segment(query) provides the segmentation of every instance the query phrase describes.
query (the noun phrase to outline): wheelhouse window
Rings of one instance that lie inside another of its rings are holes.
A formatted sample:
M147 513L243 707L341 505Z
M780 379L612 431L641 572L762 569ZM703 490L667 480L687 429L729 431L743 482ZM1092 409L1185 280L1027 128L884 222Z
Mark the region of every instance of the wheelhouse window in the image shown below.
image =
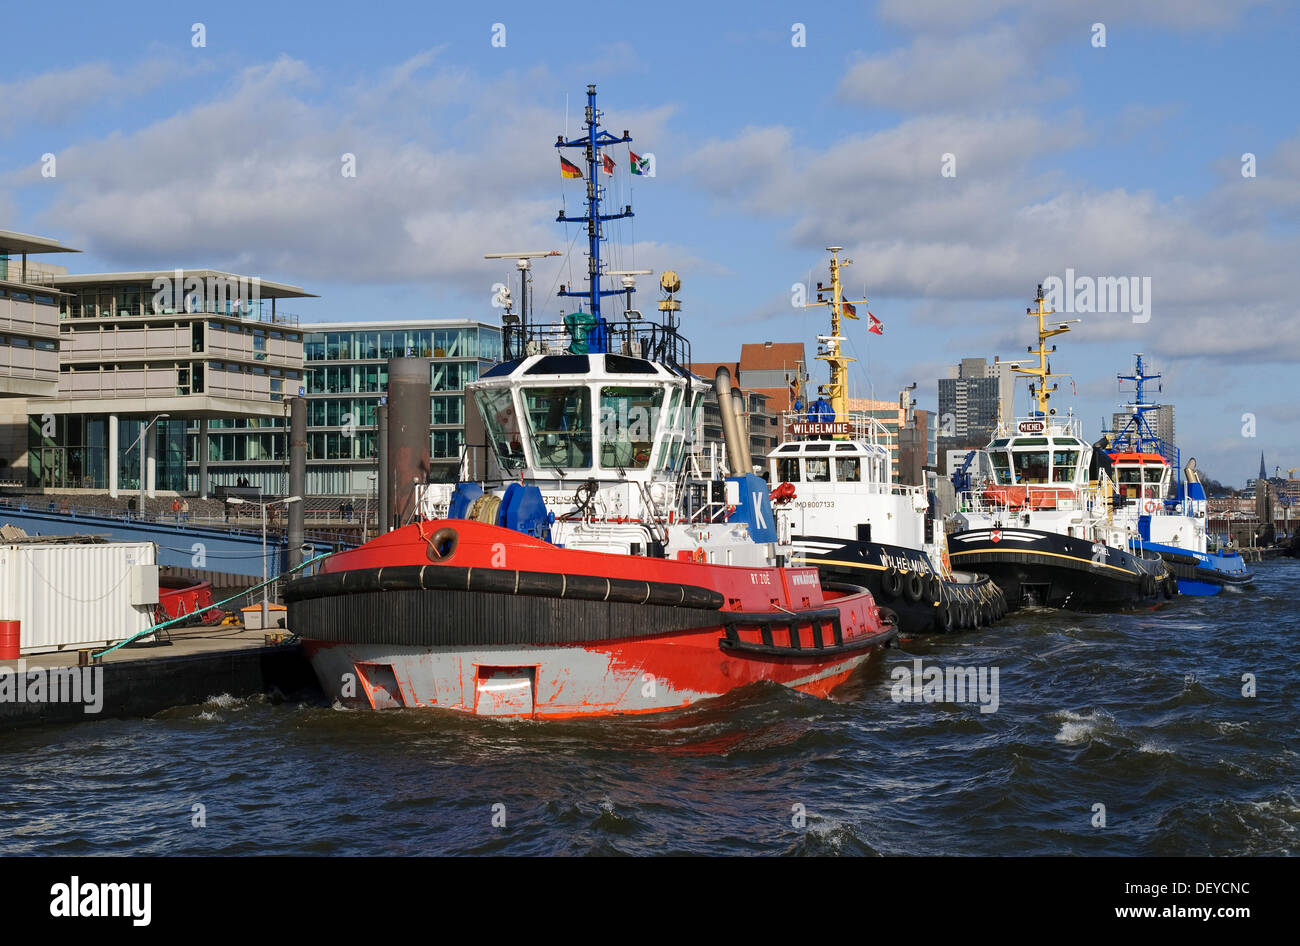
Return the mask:
M521 432L510 389L485 389L477 392L476 401L490 441L499 464L506 470L515 470L523 467L526 463Z
M777 477L779 481L792 483L801 481L798 458L792 457L782 457L777 459Z
M1049 450L1031 450L1023 448L1041 446L1046 448L1048 442L1047 438L1023 438L1016 442L1017 449L1012 451L1012 461L1016 482L1023 484L1042 484L1048 482L1049 458Z
M676 471L679 467L685 436L684 418L686 413L683 408L683 389L675 386L671 391L665 426L665 434L658 464L659 470Z
M600 426L601 466L608 469L644 469L649 465L664 396L664 387L640 387L602 386L600 393Z
M1001 485L1009 485L1012 483L1010 463L1007 453L999 451L989 455L993 466L995 481Z
M1063 483L1073 482L1080 452L1073 450L1054 450L1052 458L1052 482Z
M836 457L835 462L835 478L837 482L861 482L860 460L856 457Z
M828 457L826 458L809 458L805 460L806 480L809 482L830 482L830 462Z
M586 386L559 386L555 387L532 387L523 389L529 434L538 465L544 468L586 469L592 467L592 437L590 391Z
M1140 486L1142 474L1140 467L1121 467L1116 470L1116 479L1119 484L1132 487Z

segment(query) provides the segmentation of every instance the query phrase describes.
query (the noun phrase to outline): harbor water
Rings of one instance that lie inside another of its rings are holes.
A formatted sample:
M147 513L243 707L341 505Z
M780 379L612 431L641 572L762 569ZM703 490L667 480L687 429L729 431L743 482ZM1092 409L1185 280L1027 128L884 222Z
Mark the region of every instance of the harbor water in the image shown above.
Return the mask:
M143 720L107 720L13 731L0 735L0 772L8 789L0 805L1 854L399 854L928 854L1247 855L1300 853L1300 761L1297 720L1300 561L1257 563L1255 590L1212 598L1181 598L1156 611L1102 615L1023 611L988 629L907 641L859 674L833 703L766 686L664 716L560 722L498 722L427 711L362 712L331 707L322 701L214 698ZM983 668L986 686L997 680L996 705L926 700L924 687L897 679L917 668Z

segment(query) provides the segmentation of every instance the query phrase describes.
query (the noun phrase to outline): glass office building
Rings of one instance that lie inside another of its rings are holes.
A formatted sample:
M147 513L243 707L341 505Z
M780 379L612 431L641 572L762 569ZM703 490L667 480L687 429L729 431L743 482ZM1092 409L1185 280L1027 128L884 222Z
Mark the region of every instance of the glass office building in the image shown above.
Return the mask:
M303 386L303 340L297 317L278 308L280 301L315 297L301 288L265 279L205 269L71 275L50 266L39 275L46 291L57 298L57 390L26 405L26 486L59 490L138 490L143 485L148 494L198 489L197 443L200 430L211 424L269 424L279 419L285 394ZM192 484L189 472L191 459L196 469Z
M376 410L387 390L387 360L396 356L430 358L430 449L432 478L444 481L455 481L464 437L465 410L464 385L501 358L501 328L470 320L414 321L304 324L305 385L308 411L307 494L313 496L364 496L374 492L377 454ZM270 493L282 494L287 489L288 461L286 441L288 403L281 418L238 418L209 424L209 477L212 484L233 484L242 478ZM191 429L191 457L197 450L197 429ZM197 464L190 467L191 488L197 488Z

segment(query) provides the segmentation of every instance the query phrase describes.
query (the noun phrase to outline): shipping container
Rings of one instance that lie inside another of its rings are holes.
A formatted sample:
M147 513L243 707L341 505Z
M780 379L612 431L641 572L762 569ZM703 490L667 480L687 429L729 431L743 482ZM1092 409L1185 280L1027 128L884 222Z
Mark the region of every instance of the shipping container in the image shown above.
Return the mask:
M158 568L154 543L72 544L0 543L0 620L21 620L21 650L23 654L50 652L70 648L98 646L121 641L153 625L158 595Z

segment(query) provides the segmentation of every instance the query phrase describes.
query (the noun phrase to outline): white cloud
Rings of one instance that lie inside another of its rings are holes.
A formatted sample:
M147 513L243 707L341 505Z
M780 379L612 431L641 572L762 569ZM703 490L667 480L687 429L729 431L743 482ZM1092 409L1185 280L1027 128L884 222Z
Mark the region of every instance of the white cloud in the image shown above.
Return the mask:
M145 59L124 70L107 62L92 62L0 84L0 134L13 134L22 127L63 122L83 115L92 108L104 104L118 104L169 82L175 82L207 68L202 62L164 56Z
M430 50L331 95L319 76L304 62L287 57L241 70L225 94L132 132L83 142L60 152L56 196L42 217L45 231L62 233L121 266L211 265L244 269L302 284L328 280L363 284L444 281L475 295L500 277L481 257L487 252L539 247L565 249L563 231L553 223L562 190L572 211L582 192L582 182L561 183L553 141L563 124L562 108L538 100L557 84L541 70L473 82L463 73L437 67L438 50ZM665 107L606 116L652 139L661 135L673 109ZM38 169L31 167L0 178L0 184L19 186L41 182ZM699 265L694 253L674 248L674 264ZM342 176L344 154L355 155L356 177ZM647 259L663 255L661 246L642 244ZM583 239L574 251L582 264Z
M953 38L922 35L908 47L856 61L841 80L838 90L840 97L849 102L905 110L934 108L952 110L976 104L983 106L1010 90L1009 99L1039 98L1062 90L1062 84L1052 81L1050 88L1032 79L1037 69L1033 57L1027 55L1016 32L1002 25L984 33Z

